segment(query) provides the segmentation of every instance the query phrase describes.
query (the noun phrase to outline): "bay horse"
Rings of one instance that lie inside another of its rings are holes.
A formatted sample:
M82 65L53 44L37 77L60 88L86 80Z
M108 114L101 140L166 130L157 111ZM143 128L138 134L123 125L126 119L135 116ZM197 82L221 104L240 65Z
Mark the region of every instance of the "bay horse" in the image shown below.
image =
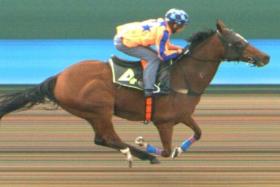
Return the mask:
M35 104L44 102L48 98L70 113L87 121L93 128L95 132L95 136L94 140L95 144L109 147L123 152L131 165L132 159L132 155L142 160L148 160L152 163L159 163L157 155L168 157L172 155L174 158L183 152L187 151L190 145L201 138L201 130L193 118L192 115L202 95L216 73L217 70L222 61L243 61L259 67L266 65L269 61L269 56L254 47L245 39L237 33L226 27L222 21L218 20L216 24L217 29L196 33L189 39L190 45L176 62L170 71L171 92L167 95L154 97L154 106L153 123L158 129L163 148L161 149L148 144L140 137L135 141L140 145L145 146L146 151L135 147L122 141L115 131L112 122L112 116L115 115L128 120L137 121L145 121L145 100L142 92L128 88L115 85L112 81L112 73L109 64L96 60L84 61L73 65L56 75L46 80L37 86L22 92L2 95L0 101L0 118L9 113L18 109L27 109ZM183 123L194 131L194 135L190 138L185 140L180 147L176 147L172 152L172 142L173 126L179 123Z

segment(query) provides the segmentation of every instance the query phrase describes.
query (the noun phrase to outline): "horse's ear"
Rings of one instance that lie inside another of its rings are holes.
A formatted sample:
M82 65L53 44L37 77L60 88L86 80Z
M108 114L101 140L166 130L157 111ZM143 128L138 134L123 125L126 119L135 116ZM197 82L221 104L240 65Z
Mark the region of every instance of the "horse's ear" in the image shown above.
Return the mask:
M223 33L223 31L226 27L226 26L222 20L217 20L216 25L217 28L220 33Z

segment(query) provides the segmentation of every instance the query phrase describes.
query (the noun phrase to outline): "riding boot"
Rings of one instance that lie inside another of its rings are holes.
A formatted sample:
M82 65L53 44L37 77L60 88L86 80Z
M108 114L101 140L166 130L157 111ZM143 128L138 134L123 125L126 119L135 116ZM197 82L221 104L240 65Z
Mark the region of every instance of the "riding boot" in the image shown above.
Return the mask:
M152 96L153 94L153 89L145 89L144 92L144 97L147 98Z

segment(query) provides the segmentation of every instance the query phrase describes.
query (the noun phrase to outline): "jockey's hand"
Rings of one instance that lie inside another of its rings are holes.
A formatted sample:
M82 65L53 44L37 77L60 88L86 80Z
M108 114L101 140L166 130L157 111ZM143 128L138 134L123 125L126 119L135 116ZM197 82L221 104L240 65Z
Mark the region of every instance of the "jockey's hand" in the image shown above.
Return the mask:
M180 54L183 52L183 48L179 48L178 50L177 48L177 53Z

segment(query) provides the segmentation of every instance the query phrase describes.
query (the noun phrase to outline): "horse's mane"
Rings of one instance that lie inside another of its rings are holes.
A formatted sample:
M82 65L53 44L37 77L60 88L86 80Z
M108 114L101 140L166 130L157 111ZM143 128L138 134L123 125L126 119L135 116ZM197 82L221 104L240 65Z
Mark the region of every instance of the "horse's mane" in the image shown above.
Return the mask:
M202 42L204 41L216 33L216 31L211 29L207 29L209 30L197 32L195 33L189 38L186 40L190 43L189 50L191 51L198 45Z

